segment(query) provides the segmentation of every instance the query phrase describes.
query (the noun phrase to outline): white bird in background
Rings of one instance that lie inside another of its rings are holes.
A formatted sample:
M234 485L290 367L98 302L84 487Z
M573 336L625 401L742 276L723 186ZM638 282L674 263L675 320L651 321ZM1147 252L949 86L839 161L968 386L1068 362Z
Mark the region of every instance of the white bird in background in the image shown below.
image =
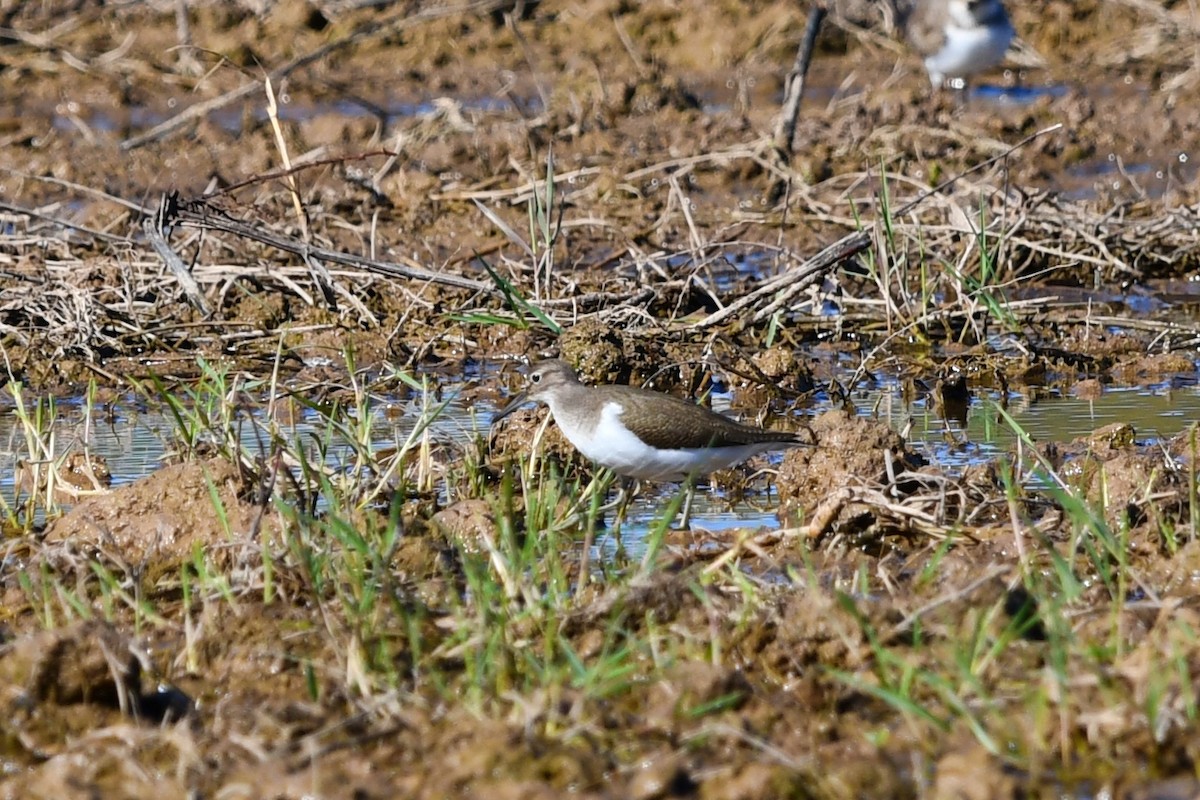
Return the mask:
M1001 0L910 0L895 7L897 21L910 43L924 58L924 63L932 83L937 88L947 85L957 88L964 88L968 77L990 69L1001 63L1015 35L1010 19Z

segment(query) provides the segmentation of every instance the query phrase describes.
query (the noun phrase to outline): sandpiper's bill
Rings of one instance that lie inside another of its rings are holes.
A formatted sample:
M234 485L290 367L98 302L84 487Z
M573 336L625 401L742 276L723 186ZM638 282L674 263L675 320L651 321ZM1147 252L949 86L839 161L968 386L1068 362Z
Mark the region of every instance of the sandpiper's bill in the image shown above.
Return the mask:
M899 23L913 47L923 56L926 69L935 89L947 85L960 89L965 87L965 80L975 74L991 69L1001 62L1015 34L1002 0L910 0L898 8Z

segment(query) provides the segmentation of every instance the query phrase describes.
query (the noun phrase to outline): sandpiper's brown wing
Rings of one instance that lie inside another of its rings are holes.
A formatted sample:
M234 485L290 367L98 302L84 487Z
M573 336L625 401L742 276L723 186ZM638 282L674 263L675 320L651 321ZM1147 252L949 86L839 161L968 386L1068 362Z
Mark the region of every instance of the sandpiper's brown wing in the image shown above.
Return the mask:
M620 390L619 400L626 407L621 421L633 430L642 441L651 446L664 449L701 448L715 448L764 443L777 443L783 446L803 443L791 432L766 430L744 425L692 402L668 395L630 387L612 387Z

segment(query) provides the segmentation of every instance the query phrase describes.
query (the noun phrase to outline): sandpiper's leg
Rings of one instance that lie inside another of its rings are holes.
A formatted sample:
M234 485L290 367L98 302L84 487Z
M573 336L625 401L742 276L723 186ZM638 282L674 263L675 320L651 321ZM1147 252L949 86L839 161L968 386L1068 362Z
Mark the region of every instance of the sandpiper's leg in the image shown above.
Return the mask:
M695 476L691 476L683 483L683 490L685 494L680 520L680 530L685 530L689 528L691 509L696 490L696 480Z
M598 512L587 514L584 543L582 547L576 584L576 595L582 593L590 579L591 563L591 553L595 538L596 523L599 516ZM593 510L597 505L593 503Z
M612 531L616 547L616 557L619 561L626 556L621 538L621 528L627 516L629 507L632 501L641 491L641 482L631 478L622 477Z
M590 578L590 564L592 548L595 541L596 524L603 519L603 515L612 507L604 502L613 478L611 471L606 470L593 476L592 480L581 496L581 502L586 501L588 508L585 518L586 524L584 541L580 561L576 587L577 593L582 592Z
M625 499L624 490L625 483L628 479L618 476L610 470L604 469L594 474L591 480L580 496L581 503L585 501L590 507L592 515L600 517L618 508ZM605 502L609 490L613 484L614 480L619 480L619 491L616 497L611 501Z
M618 496L614 504L616 511L614 519L614 532L619 536L620 525L625 521L630 503L640 492L640 482L623 476L620 480Z

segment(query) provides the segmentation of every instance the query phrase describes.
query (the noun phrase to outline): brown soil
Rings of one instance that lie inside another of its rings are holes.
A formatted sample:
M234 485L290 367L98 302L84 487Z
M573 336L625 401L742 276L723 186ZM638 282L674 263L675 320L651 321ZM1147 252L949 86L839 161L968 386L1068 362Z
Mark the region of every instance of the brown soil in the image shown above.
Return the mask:
M1095 398L1107 384L1194 375L1194 325L1129 313L1139 297L1193 305L1182 288L1200 263L1195 143L1200 141L1194 4L1054 0L1010 5L1024 46L1013 69L986 82L1051 89L1024 103L930 92L918 60L888 36L873 8L840 7L823 34L792 157L776 151L769 132L808 10L795 2L530 2L451 7L423 3L223 2L189 4L190 46L182 47L173 4L80 2L0 6L0 322L9 377L42 391L76 395L93 380L115 394L154 375L168 385L196 378L200 357L265 378L277 368L293 393L317 401L346 396L351 364L377 376L387 365L458 372L479 361L560 352L588 378L702 394L717 366L733 378L741 404L791 410L821 389L833 404L852 405L844 359L901 375L909 392L931 394L949 418L978 388L1056 385ZM491 554L504 503L473 496L442 509L427 487L400 502L404 535L379 565L396 591L367 636L327 606L356 587L314 587L289 515L264 496L263 466L194 459L110 491L104 466L83 455L62 462L72 511L10 541L3 581L4 797L937 797L1049 796L1071 791L1132 797L1193 797L1199 743L1192 677L1199 672L1194 429L1159 451L1142 449L1124 427L1035 452L1097 504L1122 548L1094 559L1133 566L1143 585L1111 587L1062 509L991 463L955 477L920 461L888 427L836 409L811 421L816 447L791 450L776 481L788 530L673 535L659 568L638 584L582 586L560 638L584 664L608 654L611 635L670 640L695 656L664 664L655 646L632 656L638 672L609 696L564 679L550 690L513 685L484 698L452 697L420 673L426 658L457 681L470 654L438 651L468 590L464 563ZM1020 587L1066 565L1082 573L1069 632L1115 654L1102 681L1081 651L1060 652ZM998 157L870 234L850 257L802 275L807 259L946 179ZM520 412L494 436L485 473L500 483L542 424L537 412ZM194 297L147 241L145 225L165 192L179 193L166 239L199 287ZM983 248L1015 303L1014 319L998 323L958 273L983 281ZM552 245L528 242L530 198L544 191L550 153L556 178ZM888 698L909 686L942 717L900 710ZM552 427L542 450L586 470ZM37 464L13 481L30 493L50 485ZM356 532L386 525L387 516L364 510L350 520ZM1016 356L993 348L997 327L1026 344ZM509 299L487 270L512 284L544 317ZM927 677L964 662L953 692ZM969 637L1012 646L967 653L955 647ZM740 584L715 568L745 559ZM998 741L985 743L971 723L979 716ZM407 649L408 636L429 643L436 656ZM880 312L880 283L900 318ZM1118 621L1102 612L1123 592ZM471 395L495 402L498 384Z

